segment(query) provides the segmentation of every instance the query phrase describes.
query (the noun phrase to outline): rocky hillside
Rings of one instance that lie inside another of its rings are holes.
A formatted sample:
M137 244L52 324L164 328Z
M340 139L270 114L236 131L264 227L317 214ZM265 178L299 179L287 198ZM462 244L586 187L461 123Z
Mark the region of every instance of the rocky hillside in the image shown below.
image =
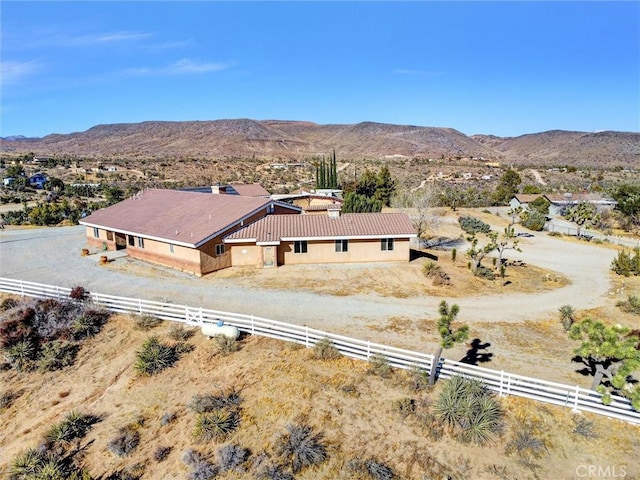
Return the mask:
M187 158L210 159L254 158L272 161L296 161L313 156L327 154L334 148L342 159L409 157L440 158L473 157L525 165L561 165L624 166L640 164L640 133L614 132L586 133L582 132L552 131L507 138L488 135L468 136L454 129L366 122L344 125L335 124L321 125L310 122L267 120L234 119L230 120L176 122L162 122L154 121L131 124L98 125L84 132L49 135L40 139L30 139L18 137L3 139L1 150L4 154L33 152L37 155L64 155L89 158Z

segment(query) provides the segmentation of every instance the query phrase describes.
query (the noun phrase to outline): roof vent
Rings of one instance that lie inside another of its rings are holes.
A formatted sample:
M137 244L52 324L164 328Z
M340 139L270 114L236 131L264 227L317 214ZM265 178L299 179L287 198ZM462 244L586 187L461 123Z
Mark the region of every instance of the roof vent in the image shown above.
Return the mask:
M336 218L340 217L341 209L341 205L334 203L332 204L327 206L327 211L329 219L330 218Z

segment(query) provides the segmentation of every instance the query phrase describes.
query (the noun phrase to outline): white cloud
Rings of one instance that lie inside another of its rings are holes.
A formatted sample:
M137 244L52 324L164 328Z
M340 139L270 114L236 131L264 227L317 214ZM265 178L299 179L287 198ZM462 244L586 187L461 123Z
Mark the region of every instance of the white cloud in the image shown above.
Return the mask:
M8 61L0 62L0 76L2 79L2 83L7 84L11 84L16 83L26 77L37 73L43 68L38 62L32 61L26 62Z
M184 75L199 74L220 71L230 68L231 64L220 62L199 62L189 59L182 59L167 66L159 68L149 68L145 67L127 70L125 74L136 76L163 76Z
M119 42L128 42L147 39L151 37L153 34L138 32L121 31L117 32L111 32L88 35L61 37L52 40L60 45L71 46L97 45L100 44L111 44Z

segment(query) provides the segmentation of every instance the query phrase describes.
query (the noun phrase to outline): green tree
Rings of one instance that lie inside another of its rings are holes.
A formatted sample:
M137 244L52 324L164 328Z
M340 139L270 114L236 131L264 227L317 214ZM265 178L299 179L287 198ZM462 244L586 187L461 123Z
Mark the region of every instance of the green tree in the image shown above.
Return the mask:
M530 230L537 231L542 231L546 223L546 218L543 214L536 210L529 210L525 211L521 214L521 225L526 228Z
M374 198L353 192L350 192L345 195L341 211L344 213L359 213L380 212L382 208L382 203Z
M616 393L630 399L634 410L640 410L640 384L632 379L631 374L640 367L640 351L638 347L639 339L637 335L632 335L630 328L617 325L609 326L589 318L581 322L573 324L569 331L569 338L581 341L581 345L573 351L575 355L579 356L594 376L591 388L602 394L603 403L608 404L611 400L611 394Z
M52 177L50 178L49 178L46 184L47 188L51 191L55 193L59 194L63 192L65 188L64 182L58 178Z
M493 197L494 202L498 204L508 204L513 196L518 193L519 186L522 180L519 174L514 169L508 169L501 177L498 185Z
M386 165L381 168L376 177L374 198L382 203L383 206L390 206L391 201L396 189L396 182L390 173L389 169Z
M5 175L8 177L14 177L23 176L26 174L22 165L9 165L6 170Z
M490 231L486 236L488 241L483 245L479 245L479 239L475 233L466 239L471 243L470 248L465 252L466 256L472 261L472 270L474 274L478 273L482 266L481 262L486 256L498 247L497 240L498 232Z
M623 184L613 191L612 194L613 199L617 201L616 209L629 218L632 223L637 226L640 226L640 183L635 183L631 184Z
M529 203L529 209L534 210L541 213L541 214L546 215L549 213L549 208L551 204L545 197L541 196Z
M512 226L508 226L496 241L496 246L495 248L498 252L498 265L506 269L506 265L503 267L503 255L506 250L514 250L520 252L522 251L518 246L520 241L515 237L515 232ZM504 277L504 270L501 271Z
M595 206L588 202L580 202L566 211L566 218L578 225L577 236L580 237L582 228L588 228L595 225L600 221L600 217Z
M444 206L450 207L454 211L461 205L464 198L462 192L455 188L451 187L447 187L440 193L440 203Z
M437 363L442 353L442 350L451 348L457 343L461 343L468 339L469 333L469 329L468 325L463 325L457 329L453 329L451 325L457 318L460 309L457 304L452 304L450 309L446 301L442 300L439 305L438 311L440 315L437 326L441 338L439 347L434 357L434 362ZM432 384L435 382L436 369L434 364L431 369L429 383Z

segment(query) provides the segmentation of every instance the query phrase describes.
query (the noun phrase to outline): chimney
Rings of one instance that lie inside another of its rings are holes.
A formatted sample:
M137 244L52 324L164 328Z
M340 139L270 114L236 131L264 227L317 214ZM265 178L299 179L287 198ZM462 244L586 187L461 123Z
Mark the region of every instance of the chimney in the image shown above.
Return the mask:
M330 218L336 218L340 217L341 207L341 205L334 203L327 206L327 211L329 219Z

